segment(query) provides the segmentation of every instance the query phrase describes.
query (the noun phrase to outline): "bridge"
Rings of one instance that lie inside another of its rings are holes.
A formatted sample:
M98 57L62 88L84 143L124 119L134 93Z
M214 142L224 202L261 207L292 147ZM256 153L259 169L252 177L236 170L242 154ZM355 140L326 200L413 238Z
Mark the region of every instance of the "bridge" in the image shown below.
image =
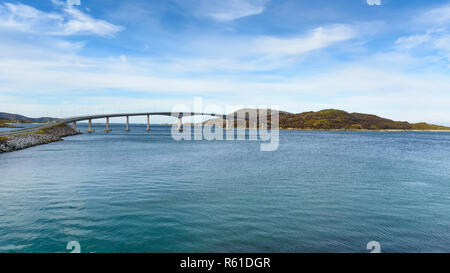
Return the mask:
M226 123L226 129L230 128L230 122L234 122L234 120L241 120L257 122L257 117L251 118L247 115L243 117L235 113L231 115L218 114L214 113L188 112L144 112L142 113L124 113L106 114L92 115L78 116L61 119L61 120L30 128L9 131L0 133L0 136L5 136L26 133L40 130L64 123L68 124L72 123L75 130L77 129L77 122L82 121L88 121L88 128L85 132L91 133L95 131L92 127L92 120L97 119L106 119L106 126L105 131L111 131L109 124L109 119L116 117L126 117L126 126L125 130L129 132L129 117L136 116L147 116L147 131L150 131L150 116L167 116L176 117L178 120L177 124L178 130L182 130L182 117L199 116L209 116L222 118Z

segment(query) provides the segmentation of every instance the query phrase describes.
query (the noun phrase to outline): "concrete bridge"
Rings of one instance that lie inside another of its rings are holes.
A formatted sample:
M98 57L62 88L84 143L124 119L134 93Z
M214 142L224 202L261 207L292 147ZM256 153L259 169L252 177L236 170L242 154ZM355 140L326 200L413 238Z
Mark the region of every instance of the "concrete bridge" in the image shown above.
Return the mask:
M68 124L72 123L75 131L77 127L77 122L82 121L88 121L88 129L85 131L91 133L95 131L92 127L92 120L97 119L106 119L106 126L105 131L111 131L109 124L109 119L116 117L126 117L126 126L125 130L129 131L129 117L138 116L147 116L147 131L150 131L150 116L170 116L178 119L177 125L179 130L182 130L182 117L199 116L208 116L221 118L225 120L226 124L226 128L230 128L230 122L234 122L234 120L241 120L257 122L257 117L251 118L247 115L243 117L235 113L231 115L218 114L214 113L186 112L144 112L142 113L121 113L109 114L89 115L72 117L61 119L61 120L30 128L20 129L0 133L0 136L5 136L26 133L36 131L64 123Z
M125 130L129 132L129 117L136 116L147 116L147 131L151 130L150 129L150 116L167 116L176 117L178 120L177 124L178 130L182 130L182 117L199 116L208 116L221 118L225 120L226 124L226 128L230 128L230 122L234 122L234 120L243 120L248 121L252 120L256 122L258 118L252 119L246 115L242 117L236 114L230 115L211 113L189 112L146 112L142 113L127 113L107 114L93 115L72 117L63 119L64 123L72 123L75 130L76 130L76 122L81 121L88 121L88 128L85 132L94 132L94 129L92 127L92 119L106 119L106 126L105 131L111 131L109 124L109 119L115 117L126 117L126 126Z

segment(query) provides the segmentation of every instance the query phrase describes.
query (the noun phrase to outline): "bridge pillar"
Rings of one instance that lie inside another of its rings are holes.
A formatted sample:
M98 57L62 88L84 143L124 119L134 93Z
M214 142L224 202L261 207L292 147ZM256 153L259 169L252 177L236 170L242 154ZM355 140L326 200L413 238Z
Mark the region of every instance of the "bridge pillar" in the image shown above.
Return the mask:
M226 128L224 129L229 130L230 128L230 123L228 119L225 119L226 124Z
M178 117L178 124L177 122L178 127L178 131L182 131L183 130L182 117Z
M109 128L109 117L106 117L106 129L105 127L104 131L108 132L113 130Z
M124 130L129 131L130 130L129 127L129 116L126 116L126 129Z
M76 121L74 121L73 124L73 129L76 131L77 130Z
M147 115L147 126L146 131L150 131L149 122L149 115Z
M91 133L95 132L94 128L93 130L92 127L92 122L90 118L88 121L88 130L87 128L86 132Z

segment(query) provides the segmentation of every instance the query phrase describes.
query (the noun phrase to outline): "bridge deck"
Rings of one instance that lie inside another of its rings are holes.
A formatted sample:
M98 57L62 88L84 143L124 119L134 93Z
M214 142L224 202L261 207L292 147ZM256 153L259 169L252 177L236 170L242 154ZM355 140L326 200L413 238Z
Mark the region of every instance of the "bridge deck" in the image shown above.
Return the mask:
M153 116L157 115L162 116L182 117L195 116L208 116L219 117L224 119L229 118L231 119L236 118L232 115L228 115L212 113L205 113L189 112L185 113L181 112L145 112L143 113L125 113L107 114L93 115L73 117L67 118L63 120L66 122L81 121L85 120L94 119L118 117L135 116L148 116L146 115Z
M36 131L57 125L63 123L67 123L88 120L106 118L118 117L141 116L153 116L157 115L164 116L169 116L179 118L193 116L209 116L232 120L236 119L243 120L253 120L246 116L242 117L236 114L232 115L228 115L212 113L186 112L144 112L142 113L123 113L107 114L91 115L71 117L62 119L58 122L53 122L31 128L27 128L9 131L3 132L0 133L0 136L8 136Z

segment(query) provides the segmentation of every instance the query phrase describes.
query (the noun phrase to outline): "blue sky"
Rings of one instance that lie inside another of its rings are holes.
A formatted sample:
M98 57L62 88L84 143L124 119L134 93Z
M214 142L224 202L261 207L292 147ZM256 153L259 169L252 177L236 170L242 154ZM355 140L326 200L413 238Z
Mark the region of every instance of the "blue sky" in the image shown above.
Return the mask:
M371 113L398 120L425 121L450 125L450 2L437 0L336 0L332 1L280 0L174 0L158 1L72 0L0 1L0 111L19 113L34 116L67 116L91 113L171 110L174 105L183 103L191 105L194 97L202 97L204 105L216 105L223 108L227 105L277 105L284 110L296 112L335 108L353 112Z

